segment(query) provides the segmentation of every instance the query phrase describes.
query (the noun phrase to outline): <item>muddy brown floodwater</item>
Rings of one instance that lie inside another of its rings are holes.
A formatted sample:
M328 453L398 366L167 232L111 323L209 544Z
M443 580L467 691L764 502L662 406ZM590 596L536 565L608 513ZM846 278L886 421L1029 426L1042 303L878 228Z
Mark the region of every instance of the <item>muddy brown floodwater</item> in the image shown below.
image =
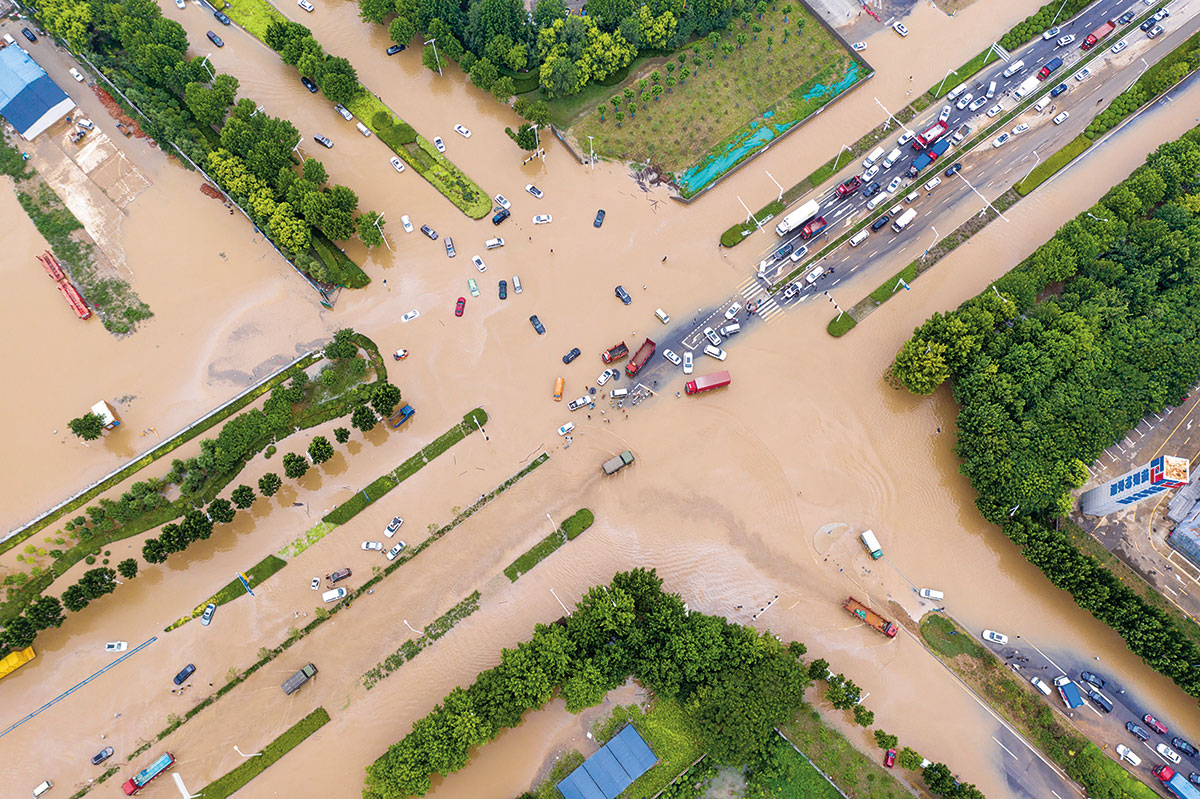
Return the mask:
M733 386L710 396L678 399L679 373L659 387L662 395L627 414L575 412L550 399L555 377L567 379L567 400L594 384L603 347L662 331L652 309L665 307L678 322L727 296L748 272L714 248L734 193L757 191L757 165L689 209L636 189L618 165L582 169L554 144L547 163L524 166L500 128L512 121L454 76L438 82L400 57L383 69L381 33L361 28L350 3L318 10L322 42L334 53L373 37L355 62L366 80L426 135L445 135L450 155L489 190L511 198L515 217L501 228L467 220L416 176L391 172L382 143L358 136L258 43L231 29L213 60L242 79L242 90L311 133L334 131L337 148L323 157L334 179L355 187L367 207L387 211L392 249L370 253L371 288L343 296L335 311L317 313L310 294L245 227L195 190L195 178L164 164L148 169L155 186L131 204L126 238L137 289L159 316L133 338L118 342L68 317L38 272L4 261L33 299L14 318L76 358L46 369L42 346L18 349L18 367L54 390L11 397L14 415L43 402L52 407L13 433L30 448L24 495L6 485L5 511L27 517L35 497L63 494L51 483L115 460L69 443L47 448L29 428L63 428L79 402L63 395L135 394L126 436L164 416L198 413L261 364L349 323L388 349L408 347L413 356L388 370L419 413L404 431L359 435L333 460L212 536L39 637L39 659L0 683L0 730L107 664L103 642L159 640L0 740L0 780L27 787L47 778L72 791L97 773L86 760L106 742L114 746L122 778L166 748L193 792L242 761L232 747L260 747L319 704L334 720L239 796L357 796L364 769L450 690L498 661L499 652L563 613L586 588L630 566L653 566L691 606L800 640L866 689L879 726L998 797L1010 793L990 718L911 637L889 641L853 622L838 605L850 593L924 612L907 579L944 589L949 610L972 626L1002 629L1102 663L1190 737L1200 733L1191 701L1131 655L1116 636L1055 589L978 512L951 450L955 409L948 392L923 400L888 389L879 378L904 337L925 317L975 294L1141 162L1146 151L1191 126L1200 91L1193 87L1009 212L1010 224L995 223L848 337L834 342L824 333L828 307L816 303L751 328L729 347ZM410 544L517 470L544 447L553 458L506 494L133 763L124 758L183 711L312 616L320 602L308 579L349 564L360 582L381 559L359 548L399 512ZM490 413L487 442L476 433L304 554L249 596L221 607L211 626L161 630L243 569L311 527L321 513L408 456L478 404ZM553 704L487 747L470 767L436 786L437 797L512 797L565 745L582 745L583 723ZM475 589L483 592L480 610L368 693L360 676L428 623ZM593 528L512 585L499 573L559 520L584 505L597 513ZM996 30L1026 9L978 3L953 20L918 7L908 24L914 36L871 50L884 61L919 36L962 31L965 19ZM802 176L828 155L825 139L803 131L769 154ZM454 236L460 257L448 261L440 244L399 230L402 213ZM308 660L320 667L319 679L289 698L278 683ZM0 232L6 252L39 247L35 233L22 220ZM848 101L836 108L851 139L879 117ZM877 531L888 560L871 563L854 538L867 526ZM610 479L600 475L599 462L628 447L638 462ZM188 661L198 666L191 690L172 695L170 677ZM196 42L210 23L194 5L178 13ZM496 282L520 274L525 291L499 301ZM564 450L554 429L569 418L577 424L573 447ZM239 482L278 468L277 458L253 460ZM947 39L958 64L983 45ZM481 242L499 231L509 246L484 255ZM144 536L113 545L114 558L139 550ZM476 131L468 142L449 134L458 118ZM864 291L889 264L846 286ZM618 282L634 295L629 307L611 297ZM166 798L175 789L160 781L143 795ZM532 180L547 193L540 202L521 191ZM585 354L567 367L559 356L576 345ZM533 213L553 213L553 224L533 228ZM526 319L536 312L547 335L535 336ZM486 275L469 266L474 253L486 256ZM602 230L590 224L599 206L609 213ZM469 298L466 278L477 278L482 296ZM452 316L459 295L468 297L464 318ZM414 307L422 316L404 325L399 316ZM93 795L120 795L113 781ZM865 732L847 731L868 752Z

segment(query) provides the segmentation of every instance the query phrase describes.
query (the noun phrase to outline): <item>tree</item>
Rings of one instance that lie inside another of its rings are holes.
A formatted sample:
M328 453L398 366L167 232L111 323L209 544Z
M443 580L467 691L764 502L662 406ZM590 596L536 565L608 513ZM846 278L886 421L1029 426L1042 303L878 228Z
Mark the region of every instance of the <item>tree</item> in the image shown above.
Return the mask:
M308 248L310 241L310 233L309 226L295 215L289 203L283 202L277 205L269 221L268 226L278 244L286 250L293 253L302 252Z
M335 440L341 444L345 444L349 439L351 435L350 430L342 427L337 427L334 431Z
M564 17L567 11L567 6L565 0L538 0L534 13L534 21L538 28L546 28Z
M388 34L390 39L396 44L407 47L411 42L417 31L417 27L412 17L401 15L392 20L388 27Z
M90 441L100 438L104 428L104 423L102 417L93 412L89 412L75 419L70 420L69 427L74 434L85 441Z
M299 479L309 470L309 463L307 459L300 455L293 453L288 453L283 456L284 475L290 479Z
M879 748L884 750L893 749L898 745L898 737L878 729L874 731L874 736L876 743Z
M547 103L541 100L537 101L532 101L520 96L514 104L514 111L534 125L543 126L547 125L549 121L549 108Z
M325 436L316 436L310 443L308 450L309 456L314 464L318 464L326 462L332 458L334 454L334 448Z
M358 236L362 243L370 247L377 247L383 243L383 226L387 220L384 219L382 214L377 211L368 211L358 218Z
M906 342L897 355L892 368L892 374L907 388L915 394L924 395L932 394L951 374L946 360L947 346L940 342L914 338Z
M144 541L142 552L143 559L148 563L153 564L163 563L167 558L168 552L161 542L158 538L151 538Z
M440 56L434 46L424 46L422 52L422 64L432 71L437 72L441 70L441 65Z
M346 103L352 101L361 88L354 68L347 59L339 57L328 58L322 65L316 81L327 98L334 103Z
M31 646L36 638L37 632L36 626L24 616L17 616L7 623L2 636L4 646L13 650L20 650Z
M489 40L500 37L507 37L511 42L522 36L525 20L526 12L523 0L477 0L469 5L465 41L472 51L478 55L482 55Z
M738 32L735 37L737 44L737 49L742 49L743 45L748 42L748 37L746 33L742 32Z
M492 83L491 92L494 98L502 104L506 104L516 92L516 88L513 79L507 76L501 76Z
M823 659L815 659L809 665L807 669L807 673L810 679L815 680L825 680L829 675L829 670L828 663Z
M62 603L66 609L72 612L81 612L90 603L90 599L87 595L86 589L82 586L78 584L73 584L64 591L61 597Z
M915 770L920 768L924 758L917 752L909 747L905 747L899 752L898 759L898 765L907 770Z
M282 480L276 473L266 473L259 479L258 483L259 489L264 496L268 498L272 496L279 490L282 485Z
M379 420L374 411L366 405L361 405L354 410L351 416L351 425L356 429L360 429L363 433L368 432L375 427Z
M874 722L874 713L861 704L854 706L853 712L856 723L864 727L868 727Z
M38 631L52 627L58 628L63 623L64 615L62 604L59 599L53 596L41 596L35 600L26 608L24 616L33 626Z
M371 405L380 416L387 417L391 415L402 398L401 389L389 383L385 382L376 386L371 399Z
M96 599L113 592L116 587L116 572L109 568L96 568L87 571L82 575L78 583L84 590L88 599Z
M394 0L358 0L360 18L366 21L381 24L386 17L395 11L395 4Z
M184 102L198 122L207 126L218 126L223 120L229 108L235 100L238 87L238 80L230 74L218 74L211 87L199 82L191 82L186 85L184 91Z
M355 340L355 331L351 328L343 328L336 331L330 343L325 346L323 353L325 358L336 361L348 359L356 357L358 352L358 346Z
M210 503L207 510L210 517L215 523L227 524L232 522L236 515L236 511L231 503L227 500L223 498L217 498Z
M239 509L245 509L250 507L253 503L255 499L255 493L253 487L243 484L241 484L231 492L231 498L235 506Z
M128 558L121 561L117 564L117 570L121 577L130 580L136 578L138 571L138 564L135 558Z

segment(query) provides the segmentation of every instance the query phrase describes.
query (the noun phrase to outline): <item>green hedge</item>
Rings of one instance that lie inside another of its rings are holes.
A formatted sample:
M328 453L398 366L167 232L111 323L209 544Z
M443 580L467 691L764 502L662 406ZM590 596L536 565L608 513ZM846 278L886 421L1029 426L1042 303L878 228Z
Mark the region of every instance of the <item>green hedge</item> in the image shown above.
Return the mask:
M1150 100L1162 94L1200 66L1200 33L1196 33L1146 70L1131 87L1116 97L1111 104L1092 121L1084 131L1088 139L1094 140L1113 128Z
M209 799L225 799L235 793L318 730L331 719L328 713L322 706L313 711L264 747L260 756L248 758L234 769L203 788L197 795L202 795Z
M498 65L499 76L509 77L513 82L515 89L515 94L524 94L537 90L539 86L540 75L538 70L534 70L525 72L515 72L504 65Z
M202 615L207 604L212 603L219 606L234 600L245 594L245 589L239 579L235 577L213 595L195 607L189 615L182 617L166 628L163 632L168 632L181 626L189 621ZM274 555L269 555L245 572L250 587L254 588L287 565L287 562Z
M388 111L380 110L375 113L372 119L372 128L383 142L395 151L416 141L417 135L412 126L405 122L395 119Z
M1091 142L1084 134L1080 134L1032 170L1027 177L1014 185L1015 191L1022 196L1026 195L1051 177L1084 152L1091 146Z
M504 574L514 583L522 576L568 541L573 540L590 527L594 520L592 512L584 507L564 521L562 525L525 552L504 569Z
M371 282L369 276L334 243L318 230L314 228L312 232L311 240L313 248L326 268L328 281L339 286L349 288L363 288Z

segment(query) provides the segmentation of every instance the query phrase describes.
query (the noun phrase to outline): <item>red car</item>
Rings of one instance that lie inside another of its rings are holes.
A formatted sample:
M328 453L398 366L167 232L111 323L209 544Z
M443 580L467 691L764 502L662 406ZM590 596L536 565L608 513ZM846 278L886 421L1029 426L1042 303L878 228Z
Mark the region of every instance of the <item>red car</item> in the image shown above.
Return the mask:
M886 754L885 757L884 765L889 768L893 767L895 763L897 754L895 749L889 749Z
M465 305L466 301L465 297L459 297L456 302L455 315L457 317L462 317L465 309Z
M839 196L846 196L858 190L862 182L859 176L852 176L851 178L841 184L837 188L837 192Z
M1167 735L1168 729L1165 725L1150 714L1147 714L1143 717L1143 721L1155 731L1163 735Z

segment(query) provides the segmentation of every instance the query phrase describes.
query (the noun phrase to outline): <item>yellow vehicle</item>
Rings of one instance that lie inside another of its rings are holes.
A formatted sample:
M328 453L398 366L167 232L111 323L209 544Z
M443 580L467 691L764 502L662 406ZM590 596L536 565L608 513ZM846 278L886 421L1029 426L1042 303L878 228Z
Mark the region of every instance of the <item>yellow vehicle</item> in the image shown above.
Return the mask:
M554 400L558 402L562 400L565 383L563 378L559 376L556 380L554 391Z

